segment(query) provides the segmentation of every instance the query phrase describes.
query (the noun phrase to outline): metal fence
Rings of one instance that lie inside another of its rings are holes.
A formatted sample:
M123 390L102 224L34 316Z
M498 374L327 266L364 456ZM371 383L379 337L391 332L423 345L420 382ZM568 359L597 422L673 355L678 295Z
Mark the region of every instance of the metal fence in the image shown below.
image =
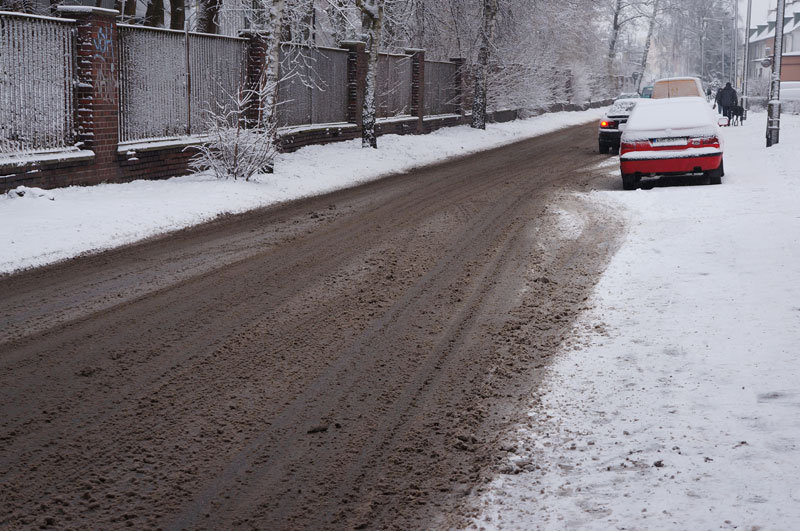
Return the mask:
M458 105L455 100L457 95L455 86L457 70L457 64L449 62L425 61L424 68L424 93L425 115L434 115L454 113L458 112Z
M229 105L245 79L247 41L243 39L119 24L120 43L120 138L122 142L190 134L201 134L207 131L206 110L216 110L218 105Z
M376 114L378 118L384 118L410 114L411 109L412 87L412 61L409 55L379 54L378 61L376 96Z
M205 133L208 129L207 122L207 111L217 111L219 105L230 105L245 81L246 73L247 39L189 33L189 43L190 83L191 87L190 110L191 115L190 126L190 134Z
M120 46L120 73L119 77L120 103L120 140L125 141L182 135L188 132L188 113L186 59L186 40L183 32L124 25L119 24L117 29Z
M67 148L74 144L75 31L72 20L0 12L0 154L18 153Z
M281 50L281 80L278 86L278 94L277 123L281 126L291 126L343 122L347 121L347 80L348 54L347 50L328 48L312 48L297 46L284 46Z

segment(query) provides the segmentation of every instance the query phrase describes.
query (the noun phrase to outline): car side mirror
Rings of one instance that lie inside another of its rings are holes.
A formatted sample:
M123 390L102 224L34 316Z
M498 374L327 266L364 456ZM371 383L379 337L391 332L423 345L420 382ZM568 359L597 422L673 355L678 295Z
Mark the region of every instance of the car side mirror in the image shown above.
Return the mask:
M729 126L729 119L726 117L722 117L718 119L718 125L722 127L726 127Z

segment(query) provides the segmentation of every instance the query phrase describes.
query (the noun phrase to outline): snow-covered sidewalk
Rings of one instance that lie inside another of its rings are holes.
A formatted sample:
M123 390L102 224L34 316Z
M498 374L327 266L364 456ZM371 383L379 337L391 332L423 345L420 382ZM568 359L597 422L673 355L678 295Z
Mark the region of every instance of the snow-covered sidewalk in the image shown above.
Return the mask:
M482 511L473 525L489 529L797 529L800 525L800 155L800 116L784 116L780 146L764 148L765 115L752 115L745 127L726 129L726 175L721 186L671 187L632 192L595 192L584 198L620 207L628 218L629 234L595 290L592 309L574 329L579 346L567 347L547 375L541 394L532 401L528 422L508 437L519 449L508 457L522 473L497 477L479 501Z
M380 150L361 150L360 141L308 147L295 153L278 156L275 174L259 176L249 182L218 181L207 175L181 177L160 181L136 181L131 183L57 189L42 194L30 193L22 197L0 196L0 273L51 263L84 253L107 249L204 222L226 213L238 213L280 202L323 193L468 153L476 152L601 118L604 109L595 109L582 112L561 112L503 124L489 124L487 131L477 131L465 126L445 129L423 136L384 136L379 139Z

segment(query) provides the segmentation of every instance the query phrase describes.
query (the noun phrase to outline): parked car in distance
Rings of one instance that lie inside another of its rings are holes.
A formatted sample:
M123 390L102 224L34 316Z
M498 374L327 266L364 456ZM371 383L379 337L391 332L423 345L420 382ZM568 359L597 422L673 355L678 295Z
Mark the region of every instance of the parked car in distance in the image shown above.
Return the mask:
M618 99L609 107L600 123L598 136L599 146L599 152L605 154L611 151L618 152L620 145L620 138L628 120L629 116L639 100L639 98L631 98L627 99Z
M640 95L636 92L632 92L630 93L622 93L614 100L616 101L624 99L636 99L640 98Z
M649 86L645 86L641 91L640 97L643 98L648 99L652 98L653 88L655 88L651 85Z
M726 119L718 116L702 97L679 97L638 103L628 120L626 128L621 137L620 154L620 166L624 190L635 189L642 177L661 175L694 175L701 174L707 176L710 184L720 184L724 174L723 157L723 147L719 126L721 121Z
M795 82L781 82L780 87L780 99L783 101L800 101L800 82L793 81Z
M678 77L674 78L666 78L656 81L653 86L652 99L658 99L684 97L705 97L705 92L703 89L701 81L695 77Z

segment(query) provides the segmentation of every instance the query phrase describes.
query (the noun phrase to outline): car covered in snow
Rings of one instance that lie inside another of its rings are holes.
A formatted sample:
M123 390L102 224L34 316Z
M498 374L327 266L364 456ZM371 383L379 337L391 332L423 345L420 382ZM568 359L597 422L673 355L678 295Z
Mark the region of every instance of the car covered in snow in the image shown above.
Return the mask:
M719 127L722 120L702 97L682 97L666 99L655 99L642 102L636 106L621 137L620 154L620 165L624 189L634 189L643 177L666 175L705 175L711 184L720 184L724 174L723 159L723 145Z
M695 77L676 77L674 78L666 78L657 80L653 86L652 99L676 98L681 97L704 97L705 93L701 81Z
M620 142L620 138L628 120L629 116L639 100L639 98L617 99L607 110L599 125L598 139L600 153L607 153L612 150L615 152L619 150Z

